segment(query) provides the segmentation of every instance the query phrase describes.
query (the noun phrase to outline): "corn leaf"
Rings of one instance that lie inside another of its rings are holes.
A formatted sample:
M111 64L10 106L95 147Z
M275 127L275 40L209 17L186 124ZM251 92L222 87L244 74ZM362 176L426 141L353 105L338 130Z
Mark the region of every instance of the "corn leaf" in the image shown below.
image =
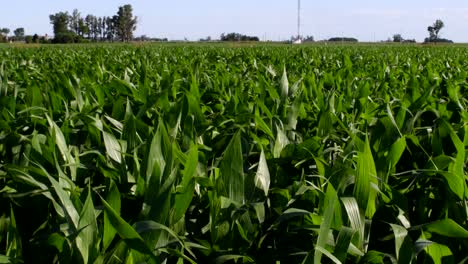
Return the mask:
M331 225L336 206L338 205L338 199L337 194L335 190L331 184L327 184L327 190L325 196L328 203L325 207L326 208L323 216L323 220L320 226L319 234L317 240L317 242L314 254L314 264L318 264L322 263L322 259L323 253L319 248L325 248L331 227Z
M115 137L115 136L111 134L104 131L103 132L103 137L107 153L111 159L119 163L123 162L122 161L121 156L121 147L118 141Z
M369 142L368 137L366 137L363 150L358 152L357 159L357 169L354 190L354 195L361 209L365 212L367 217L372 217L376 210L376 201L377 195L376 191L370 186L373 182L376 186L378 183L377 178L377 174L374 161L371 150Z
M223 187L226 193L228 198L232 200L241 204L245 202L244 186L245 178L243 170L243 162L241 140L240 132L235 134L224 153L224 156L222 161L220 167L221 178L223 183Z
M80 230L76 239L76 244L83 258L84 263L88 263L92 262L97 257L99 248L98 237L98 228L96 219L95 210L92 199L90 190L88 194L80 216L78 228Z
M104 210L104 216L103 239L103 247L105 251L109 247L117 233L116 229L112 225L109 218L108 211ZM111 180L110 183L108 193L106 197L106 200L108 203L114 210L118 214L120 214L121 204L121 199L119 190L114 181Z
M270 175L267 162L266 160L264 151L262 151L260 157L260 159L257 171L255 178L255 183L256 187L264 191L266 197L268 194L270 183Z

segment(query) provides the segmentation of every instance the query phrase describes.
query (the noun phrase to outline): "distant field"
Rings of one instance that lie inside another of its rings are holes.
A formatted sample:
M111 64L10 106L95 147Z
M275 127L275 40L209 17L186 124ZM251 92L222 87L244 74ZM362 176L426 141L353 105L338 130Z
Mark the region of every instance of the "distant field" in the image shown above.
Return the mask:
M0 45L0 186L0 263L393 263L438 263L442 259L451 263L463 261L468 249L467 163L468 159L468 49L463 45L440 46L369 44L304 45L237 43L196 44L176 43L152 44L129 44L53 45Z

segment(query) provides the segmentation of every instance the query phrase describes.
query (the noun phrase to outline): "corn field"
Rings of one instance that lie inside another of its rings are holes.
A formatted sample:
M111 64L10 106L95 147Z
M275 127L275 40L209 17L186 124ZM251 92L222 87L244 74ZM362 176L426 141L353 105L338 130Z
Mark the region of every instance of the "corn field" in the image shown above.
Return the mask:
M468 259L468 194L467 181L468 143L468 49L463 47L369 46L262 46L248 47L163 45L159 46L90 46L0 48L0 263L293 263L465 263Z

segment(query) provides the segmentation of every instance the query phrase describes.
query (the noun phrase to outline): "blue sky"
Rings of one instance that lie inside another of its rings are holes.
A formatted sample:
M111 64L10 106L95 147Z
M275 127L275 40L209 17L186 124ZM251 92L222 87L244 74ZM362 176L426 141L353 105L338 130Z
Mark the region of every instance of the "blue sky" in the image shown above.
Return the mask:
M135 36L144 34L154 37L167 37L171 39L181 39L185 37L191 40L209 36L217 39L222 32L238 32L272 40L287 39L296 32L297 2L296 0L186 0L128 0L124 1L114 0L46 1L30 0L14 0L3 4L0 19L0 27L8 27L12 31L18 27L24 27L27 34L51 34L52 28L49 22L48 15L60 11L71 11L75 8L79 9L83 16L90 14L101 16L107 16L115 14L119 5L130 4L134 7L134 14L138 16L140 21ZM317 39L323 39L335 36L344 36L355 37L363 41L384 40L396 33L400 33L405 37L422 41L427 35L427 27L440 17L447 25L442 31L442 36L458 42L468 42L468 1L464 0L435 1L431 0L400 0L384 1L356 0L352 1L338 0L319 1L302 0L302 35L312 35Z

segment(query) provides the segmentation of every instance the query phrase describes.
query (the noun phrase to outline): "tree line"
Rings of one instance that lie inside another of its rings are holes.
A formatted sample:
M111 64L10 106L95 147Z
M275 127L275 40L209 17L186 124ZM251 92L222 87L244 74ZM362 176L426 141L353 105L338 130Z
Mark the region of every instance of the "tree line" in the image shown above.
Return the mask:
M236 33L232 32L234 33L222 34L221 33L220 40L223 41L259 41L259 38L256 36L251 36L245 35L238 33Z
M74 43L106 41L112 42L117 41L127 42L133 40L133 33L136 29L138 20L133 14L133 7L128 4L119 7L117 13L112 16L103 16L101 17L90 14L83 17L78 9L73 10L71 14L68 12L59 12L48 16L53 27L54 39L49 39L47 35L41 36L36 34L32 35L25 35L25 29L21 27L14 30L14 36L9 36L11 30L7 28L0 28L0 42L15 41L24 41L27 43Z
M54 37L53 42L56 43L75 43L91 41L97 42L100 41L108 41L112 42L117 40L127 42L133 39L133 33L136 29L138 18L133 16L133 9L131 5L127 4L119 7L117 13L112 16L105 16L101 17L90 14L83 17L77 8L70 14L67 12L59 12L49 16L50 22L53 26Z
M41 37L37 35L25 35L25 29L21 27L13 31L14 36L9 37L10 29L6 28L0 28L0 42L13 41L24 41L27 43L47 43L51 42L56 43L72 43L93 42L106 41L110 42L119 41L127 42L132 40L145 41L168 41L168 38L160 39L155 39L149 38L144 35L139 38L134 38L133 33L136 29L138 18L133 16L133 9L131 5L127 4L119 7L117 13L112 16L103 16L101 17L90 14L83 17L77 8L71 14L67 12L59 12L49 16L50 22L53 26L54 38L50 41L47 35ZM446 39L440 37L440 32L445 26L444 22L438 18L432 25L428 26L429 37L425 38L424 43L435 43L442 42L453 43L453 41ZM259 37L245 35L233 32L227 34L223 33L220 37L220 41L259 41ZM406 39L400 34L394 34L392 39L386 40L401 43L415 43L416 39ZM335 41L358 42L358 40L354 38L335 37L327 40L331 42ZM313 36L308 36L304 38L302 37L303 42L314 42ZM210 37L198 41L212 41ZM294 40L295 36L290 39Z
M429 34L429 37L425 38L424 43L453 43L453 41L443 38L440 37L440 31L445 27L445 23L441 20L437 19L432 25L428 26L427 30ZM394 34L393 37L393 42L402 43L415 43L416 41L417 40L411 39L406 39L400 34Z
M24 28L18 28L13 31L14 36L9 38L8 36L10 32L10 29L6 28L0 28L0 42L5 42L9 40L16 41L23 41L25 37L25 32Z

